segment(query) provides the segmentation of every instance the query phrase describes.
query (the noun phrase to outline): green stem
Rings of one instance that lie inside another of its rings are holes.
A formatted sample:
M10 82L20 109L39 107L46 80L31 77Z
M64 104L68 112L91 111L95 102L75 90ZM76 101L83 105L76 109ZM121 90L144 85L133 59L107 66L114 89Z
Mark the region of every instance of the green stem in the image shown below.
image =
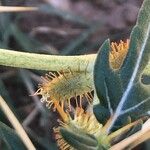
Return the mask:
M41 70L54 71L58 71L71 69L73 71L78 71L80 68L80 71L85 71L85 68L88 72L92 72L94 64L94 62L96 58L96 54L85 55L75 56L64 56L52 55L38 54L22 52L15 51L3 49L0 49L0 65L7 66L23 68ZM144 74L149 76L150 74L150 61L144 71Z
M80 71L86 70L85 69L85 68L89 71L91 71L96 55L94 54L90 55L72 56L64 56L50 55L38 54L22 52L0 49L0 65L15 67L31 69L44 70L50 71L54 71L67 70L69 67L72 71L76 71L80 69Z

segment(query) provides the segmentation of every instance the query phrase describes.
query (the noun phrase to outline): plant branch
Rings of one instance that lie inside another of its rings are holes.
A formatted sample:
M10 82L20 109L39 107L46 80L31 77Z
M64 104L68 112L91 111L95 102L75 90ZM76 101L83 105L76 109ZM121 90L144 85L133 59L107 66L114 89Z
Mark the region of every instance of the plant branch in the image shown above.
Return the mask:
M0 49L0 65L6 66L23 68L41 70L54 71L58 71L71 69L73 71L79 71L80 68L80 71L85 71L85 68L88 72L92 72L93 70L94 63L97 55L95 54L86 55L74 56L68 56L50 55L40 54L21 52L3 49ZM150 75L150 61L144 71L145 76L146 75Z
M0 106L2 110L7 117L10 122L14 128L24 144L27 148L27 149L32 150L36 150L36 149L32 143L28 136L24 130L22 126L19 122L18 120L10 109L9 107L2 97L0 95Z

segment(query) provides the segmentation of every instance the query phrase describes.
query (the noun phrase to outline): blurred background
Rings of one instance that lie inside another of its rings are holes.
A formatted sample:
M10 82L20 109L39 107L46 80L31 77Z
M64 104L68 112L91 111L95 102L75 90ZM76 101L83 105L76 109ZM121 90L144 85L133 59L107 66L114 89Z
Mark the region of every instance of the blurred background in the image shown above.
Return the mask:
M35 0L0 0L0 4L3 6L35 6L39 8L39 11L27 12L5 13L0 13L0 48L10 49L18 51L37 53L61 55L78 55L83 54L96 53L105 39L109 38L113 41L119 42L121 40L125 40L129 38L130 32L136 20L138 12L143 0ZM56 146L53 131L53 127L57 125L58 114L47 109L40 101L40 97L33 96L29 96L37 90L38 83L42 82L40 77L46 73L44 71L28 70L0 66L0 93L13 111L26 130L37 149L44 150L53 150ZM2 112L0 112L0 120L11 127L9 122ZM0 149L3 149L4 143L0 140Z

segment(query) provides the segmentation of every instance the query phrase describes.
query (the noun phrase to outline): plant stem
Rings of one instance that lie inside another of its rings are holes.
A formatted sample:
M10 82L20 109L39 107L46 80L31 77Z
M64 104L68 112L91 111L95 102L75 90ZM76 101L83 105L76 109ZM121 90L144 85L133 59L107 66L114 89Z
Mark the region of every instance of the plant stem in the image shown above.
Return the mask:
M70 69L73 71L85 71L85 68L88 72L92 72L93 70L94 63L97 55L95 54L86 55L74 56L68 56L50 55L40 54L21 52L3 49L0 49L0 65L23 68L40 70L55 71L59 71L63 70L64 71ZM144 71L145 76L146 75L150 75L150 61Z
M2 110L7 117L10 122L14 128L24 144L27 148L29 150L36 150L36 149L32 143L28 136L24 130L22 126L19 122L18 120L10 109L9 107L3 98L0 96L0 106Z
M73 71L78 71L80 68L80 71L85 71L83 70L87 69L87 71L91 71L91 64L93 67L93 65L96 55L92 54L92 55L71 56L60 56L54 55L36 54L32 53L20 52L2 49L0 49L0 65L15 67L24 68L41 70L54 71L66 70L70 69ZM87 66L88 64L88 68Z

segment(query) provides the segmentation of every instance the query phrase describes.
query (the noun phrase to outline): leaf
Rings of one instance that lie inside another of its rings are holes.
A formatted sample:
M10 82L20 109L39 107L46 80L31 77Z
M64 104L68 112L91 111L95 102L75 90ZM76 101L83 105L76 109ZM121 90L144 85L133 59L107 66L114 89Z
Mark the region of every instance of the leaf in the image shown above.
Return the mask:
M140 11L137 22L135 26L132 31L130 38L130 44L128 52L123 64L119 70L114 70L110 67L109 62L109 57L110 45L109 40L105 41L101 47L98 54L95 62L94 71L94 78L95 88L97 95L100 100L100 104L106 108L111 112L111 108L114 116L110 129L119 117L124 114L126 117L128 114L135 119L149 110L150 106L150 85L144 85L141 81L141 76L145 67L146 67L150 58L150 12L149 14L150 6L150 0L145 0ZM122 120L125 117L121 117ZM123 112L126 111L126 114Z
M98 143L94 136L86 134L87 133L79 132L74 132L70 130L63 128L61 128L60 131L61 135L62 135L64 140L67 141L68 144L72 146L76 149L81 150L87 149L88 150L97 150L98 144Z
M94 104L93 108L95 116L98 121L103 124L106 123L109 118L110 114L106 108L99 104L95 105Z
M26 149L22 142L14 130L13 130L4 124L5 123L0 122L0 139L2 139L6 144L9 149L18 150L26 150Z
M97 95L100 100L100 104L106 108L109 109L108 102L108 96L110 101L112 109L115 110L115 109L118 104L119 97L121 97L122 93L123 93L121 89L122 89L121 84L121 82L119 76L118 71L114 71L109 65L109 61L108 56L109 58L109 53L110 47L109 40L106 40L102 46L101 47L97 56L94 68L94 79L95 87ZM113 104L112 102L113 100Z

